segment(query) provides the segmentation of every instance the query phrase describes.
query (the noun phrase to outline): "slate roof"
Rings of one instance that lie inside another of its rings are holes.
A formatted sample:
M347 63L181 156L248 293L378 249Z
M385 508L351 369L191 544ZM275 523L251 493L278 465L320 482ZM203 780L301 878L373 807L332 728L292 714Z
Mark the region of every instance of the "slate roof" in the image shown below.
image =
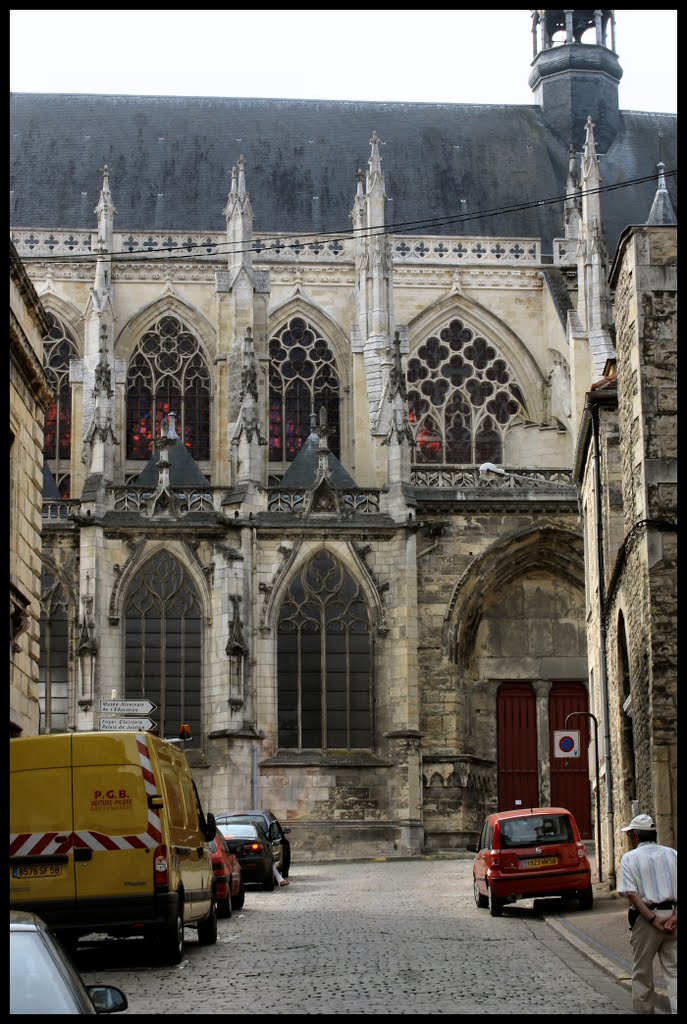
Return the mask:
M207 488L211 485L186 447L177 438L176 443L168 448L167 453L169 464L169 480L171 488L181 488L198 487ZM159 480L159 470L158 465L160 453L156 448L139 475L132 481L133 485L143 485L156 488Z
M10 105L11 226L19 228L93 229L104 164L108 164L117 231L223 231L231 167L244 155L247 186L254 214L254 233L348 233L358 168L367 169L372 131L378 133L386 188L386 223L396 233L542 237L545 253L551 253L551 239L563 235L563 208L558 202L524 210L476 215L564 195L568 168L568 143L549 128L539 105L493 105L101 95L12 94ZM618 135L600 159L604 187L649 175L647 183L609 192L603 198L609 253L626 225L646 223L654 196L656 164L664 161L671 200L676 210L676 190L670 171L677 167L676 115L622 111ZM580 152L584 138L574 143Z
M279 488L308 488L312 486L316 478L319 462L319 448L320 438L316 432L311 432L282 477ZM330 480L333 486L342 489L356 489L357 485L340 461L330 450L327 457L328 466L331 476Z

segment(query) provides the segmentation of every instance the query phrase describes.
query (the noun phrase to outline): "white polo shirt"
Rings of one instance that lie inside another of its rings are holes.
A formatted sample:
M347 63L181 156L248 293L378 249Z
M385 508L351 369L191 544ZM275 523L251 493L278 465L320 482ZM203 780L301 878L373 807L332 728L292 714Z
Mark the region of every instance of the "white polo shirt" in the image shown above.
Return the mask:
M625 893L629 891L638 893L644 901L656 904L672 900L677 902L677 850L648 841L639 843L637 847L623 855L620 866L620 883L617 891Z

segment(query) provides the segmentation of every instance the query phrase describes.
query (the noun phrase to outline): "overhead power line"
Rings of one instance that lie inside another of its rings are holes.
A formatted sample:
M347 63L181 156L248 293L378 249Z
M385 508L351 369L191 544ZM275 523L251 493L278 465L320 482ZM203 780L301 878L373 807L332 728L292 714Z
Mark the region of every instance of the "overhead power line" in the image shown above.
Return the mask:
M344 232L290 233L298 235L298 241L289 243L278 241L271 245L256 245L257 240L246 247L238 249L232 247L234 243L228 242L217 244L215 252L202 254L188 249L208 248L202 242L195 245L168 246L139 252L117 253L102 251L85 254L28 255L21 257L23 263L35 261L42 262L47 259L68 263L92 262L100 258L108 257L115 262L145 261L150 262L167 258L162 254L174 252L185 253L188 260L203 255L217 256L252 252L256 255L274 250L295 249L305 244L311 245L321 241L358 237L381 237L413 230L426 230L451 224L458 224L566 202L573 198L602 194L656 180L656 173L618 183L585 190L579 189L572 195L567 194L494 208L474 213L463 213L453 216L411 221L397 222L377 228L348 229ZM676 170L664 171L664 177L676 176Z

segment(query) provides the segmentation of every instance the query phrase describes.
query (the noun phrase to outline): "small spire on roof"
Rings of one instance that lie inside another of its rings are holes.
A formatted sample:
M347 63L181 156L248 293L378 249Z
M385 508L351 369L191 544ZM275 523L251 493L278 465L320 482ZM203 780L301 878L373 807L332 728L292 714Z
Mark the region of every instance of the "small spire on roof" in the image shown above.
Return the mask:
M658 174L658 186L647 221L647 225L675 225L677 220L666 185L665 176L665 165L662 161L657 164Z

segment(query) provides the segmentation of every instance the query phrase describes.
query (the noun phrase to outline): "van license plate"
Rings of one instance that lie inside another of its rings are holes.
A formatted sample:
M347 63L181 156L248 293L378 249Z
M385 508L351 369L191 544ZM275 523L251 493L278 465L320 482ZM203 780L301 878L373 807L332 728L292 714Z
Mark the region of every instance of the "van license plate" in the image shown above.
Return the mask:
M536 868L556 865L558 862L558 857L546 857L544 858L529 859L522 862L522 866L526 868Z
M43 864L41 865L22 865L13 867L13 878L32 878L55 877L61 875L62 871L62 864Z

